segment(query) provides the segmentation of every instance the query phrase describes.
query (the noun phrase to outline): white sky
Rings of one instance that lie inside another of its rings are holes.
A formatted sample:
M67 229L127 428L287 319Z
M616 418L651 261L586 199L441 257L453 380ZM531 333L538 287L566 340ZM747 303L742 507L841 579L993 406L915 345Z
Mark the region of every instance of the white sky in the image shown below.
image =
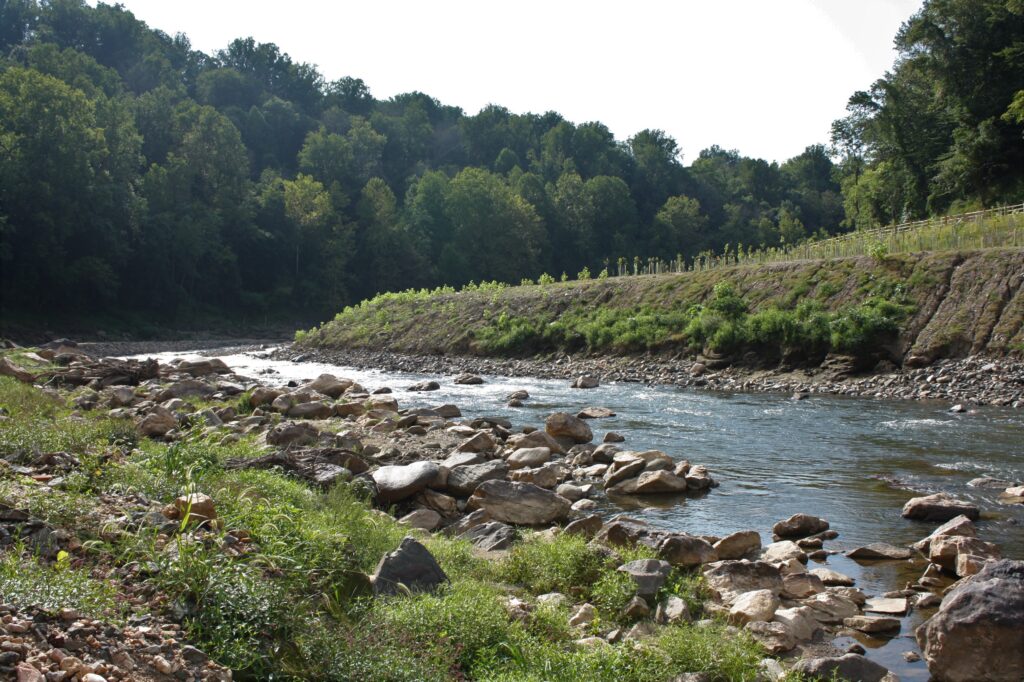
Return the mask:
M186 32L194 47L210 54L239 36L274 43L296 61L314 63L329 81L346 75L362 78L379 100L416 89L472 114L491 102L519 113L555 110L573 122L602 120L621 141L643 128L661 128L677 140L688 164L700 150L714 144L752 156L781 161L800 153L808 144L827 142L831 121L844 115L846 100L855 90L864 89L891 67L895 56L892 40L901 23L918 10L923 0L632 0L625 2L562 0L525 0L497 3L485 0L340 2L297 0L119 0L140 19L170 34Z

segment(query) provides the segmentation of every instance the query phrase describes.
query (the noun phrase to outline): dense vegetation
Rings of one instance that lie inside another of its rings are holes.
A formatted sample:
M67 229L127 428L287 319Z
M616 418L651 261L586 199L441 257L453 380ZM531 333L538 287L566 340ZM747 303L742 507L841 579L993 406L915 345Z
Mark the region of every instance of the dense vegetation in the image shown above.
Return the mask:
M0 375L0 406L9 417L0 421L0 450L11 463L60 448L81 462L56 488L41 484L7 466L0 467L0 501L81 540L82 549L46 561L25 544L7 545L0 554L0 595L6 603L72 610L116 624L141 613L183 624L187 640L236 673L236 679L440 681L457 680L660 682L684 671L704 671L716 681L755 679L764 650L745 633L730 633L724 622L701 628L689 623L661 626L640 646L578 647L573 640L616 623L626 628L636 622L621 611L636 590L631 578L615 570L618 561L651 556L655 550L620 548L615 556L578 536L562 535L547 540L528 530L504 559L479 559L468 542L439 533L422 538L452 581L435 593L371 598L366 578L383 554L392 551L410 530L367 504L357 484L341 482L324 491L279 471L232 470L223 466L228 459L260 455L263 446L251 435L232 443L197 418L184 439L169 444L139 437L131 420L111 418L104 408L72 416L68 394L56 395ZM191 490L215 496L221 530L199 531L183 523L170 537L155 524L124 524L139 498L163 504ZM511 617L505 606L511 594L536 602L536 596L556 589L594 603L600 616L587 631L568 627L569 605L538 605L527 621ZM699 574L675 568L660 596L679 595L699 617L706 594ZM242 529L251 540L251 551L230 553L228 538ZM35 367L26 357L15 357L18 363ZM191 398L190 410L207 404Z
M1024 183L1024 11L1021 0L928 0L895 39L900 55L891 73L850 99L850 115L835 125L830 147L820 143L780 165L712 146L684 166L676 141L660 130L645 130L621 142L601 122L571 123L554 112L518 115L494 104L471 116L417 91L378 101L358 77L327 82L314 66L296 62L274 45L241 38L211 56L192 49L187 38L151 29L120 7L77 0L7 0L0 5L0 253L4 315L49 309L66 313L129 310L149 317L186 322L202 312L247 317L317 318L380 291L494 279L511 282L545 273L612 270L641 256L670 260L737 245L776 246L856 227L1020 199Z

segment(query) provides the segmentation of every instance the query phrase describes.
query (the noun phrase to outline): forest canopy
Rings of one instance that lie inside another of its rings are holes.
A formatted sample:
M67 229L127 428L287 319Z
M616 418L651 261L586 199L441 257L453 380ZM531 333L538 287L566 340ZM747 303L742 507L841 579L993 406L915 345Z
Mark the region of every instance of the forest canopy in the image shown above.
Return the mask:
M1021 200L1024 189L1024 0L931 0L899 30L895 66L866 90L852 94L846 117L834 123L832 134L781 165L711 146L685 165L675 139L653 128L619 141L602 122L569 122L555 112L517 114L494 104L471 116L418 91L378 100L359 77L327 81L314 65L297 62L275 45L241 37L213 55L194 50L186 37L152 29L121 7L74 0L0 0L0 261L3 311L123 309L162 319L186 321L199 313L315 320L379 291L496 279L510 283L548 273L596 271L635 256L673 259L727 247L791 244L810 237L961 209Z

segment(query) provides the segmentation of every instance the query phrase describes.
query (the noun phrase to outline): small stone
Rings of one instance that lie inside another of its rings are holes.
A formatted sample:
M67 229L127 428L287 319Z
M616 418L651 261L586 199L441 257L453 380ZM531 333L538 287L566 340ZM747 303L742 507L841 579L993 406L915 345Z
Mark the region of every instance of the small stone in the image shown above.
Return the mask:
M645 600L638 596L634 596L626 605L622 611L622 616L628 619L638 619L646 617L650 614L650 608Z
M880 597L867 600L864 610L867 612L881 613L889 615L897 615L901 616L906 614L908 610L908 600L905 598L889 598Z
M570 616L568 623L570 627L578 627L588 625L593 622L597 616L597 612L594 606L588 603L585 603L575 608Z

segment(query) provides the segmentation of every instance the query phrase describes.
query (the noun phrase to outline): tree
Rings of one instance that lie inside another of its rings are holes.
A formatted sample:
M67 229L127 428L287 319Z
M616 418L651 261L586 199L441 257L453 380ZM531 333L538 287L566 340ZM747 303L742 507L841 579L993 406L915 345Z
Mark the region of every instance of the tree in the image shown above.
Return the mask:
M302 244L309 239L316 230L325 226L332 216L332 208L330 198L323 185L310 176L299 174L294 181L283 181L283 194L285 215L292 223L294 227L295 267L295 279L300 280L300 252Z
M700 204L697 200L683 195L669 198L657 214L655 220L655 252L669 257L674 254L681 253L691 257L705 249L705 231L708 221L701 213Z

